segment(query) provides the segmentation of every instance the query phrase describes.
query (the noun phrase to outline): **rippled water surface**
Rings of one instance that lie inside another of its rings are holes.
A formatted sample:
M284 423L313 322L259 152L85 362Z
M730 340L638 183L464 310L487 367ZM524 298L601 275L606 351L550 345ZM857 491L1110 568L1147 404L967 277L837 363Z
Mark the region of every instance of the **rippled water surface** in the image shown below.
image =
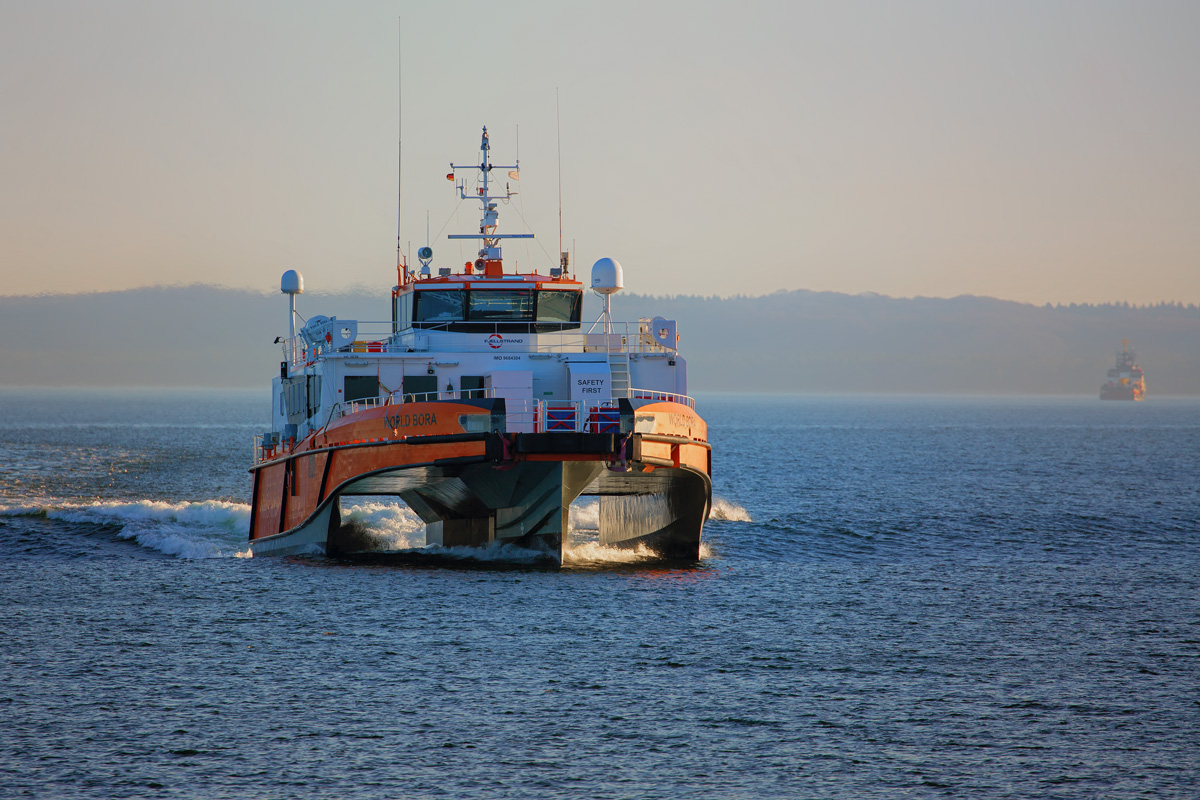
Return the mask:
M523 565L519 553L452 554L385 565L246 556L249 440L268 416L261 393L4 392L0 402L0 797L394 797L1195 798L1200 787L1200 401L1164 398L1129 405L1082 398L700 397L714 447L715 510L700 564L681 568L594 545L595 505L574 508L577 547L569 568L554 572ZM350 513L397 549L421 550L421 527L410 513L392 504L363 502Z

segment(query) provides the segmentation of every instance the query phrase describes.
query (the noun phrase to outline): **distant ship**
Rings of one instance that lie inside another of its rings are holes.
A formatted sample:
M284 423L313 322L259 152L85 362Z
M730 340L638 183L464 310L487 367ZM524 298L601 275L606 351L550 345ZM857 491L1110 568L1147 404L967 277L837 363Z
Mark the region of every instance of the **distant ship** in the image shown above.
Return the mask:
M1100 400L1110 400L1142 401L1145 394L1145 383L1142 370L1136 363L1136 353L1128 348L1128 339L1124 339L1122 351L1117 354L1115 367L1108 369L1108 381L1101 387Z

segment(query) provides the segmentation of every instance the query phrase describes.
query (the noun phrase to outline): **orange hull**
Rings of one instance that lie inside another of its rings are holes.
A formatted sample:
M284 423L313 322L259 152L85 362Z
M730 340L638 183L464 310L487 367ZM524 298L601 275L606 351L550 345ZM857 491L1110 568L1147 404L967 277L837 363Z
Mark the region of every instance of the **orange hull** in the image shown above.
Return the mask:
M487 403L429 402L377 407L351 414L292 448L281 448L251 469L254 479L250 539L254 552L297 552L314 545L327 553L346 552L354 548L340 536L339 496L391 495L400 497L426 521L431 543L479 545L508 541L544 546L560 558L568 505L581 493L601 495L601 541L610 544L656 543L665 555L697 558L701 530L711 504L711 457L705 422L689 407L673 402L654 402L626 410L620 432L502 432L503 412L496 418Z

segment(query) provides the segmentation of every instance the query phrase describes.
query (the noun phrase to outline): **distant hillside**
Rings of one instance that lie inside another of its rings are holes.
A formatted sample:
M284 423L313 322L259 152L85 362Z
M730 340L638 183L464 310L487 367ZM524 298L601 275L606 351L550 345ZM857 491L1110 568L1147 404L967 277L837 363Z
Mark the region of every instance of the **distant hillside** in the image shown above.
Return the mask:
M618 295L614 300L614 318L660 315L677 319L693 386L716 390L849 392L1073 394L1097 392L1124 338L1128 338L1146 372L1149 394L1200 394L1200 310L1196 306L1166 305L1144 308L1110 305L1037 306L979 297L897 299L883 296L794 291L756 297L708 298L682 296L663 298Z
M1200 308L1175 304L1133 309L1122 305L1043 307L978 297L897 299L880 296L792 291L757 297L712 298L616 295L613 317L624 320L657 315L677 319L693 391L727 391L1087 394L1096 393L1124 337L1139 352L1150 394L1200 394ZM167 386L259 387L275 373L280 355L273 338L286 331L286 299L281 295L201 286L76 295L0 297L0 385ZM356 293L341 295L306 294L297 299L300 313L378 320L389 316L387 294ZM584 307L589 320L598 316L599 302L592 296Z
M164 386L261 387L277 372L282 350L272 341L287 330L287 297L206 286L189 286L89 294L0 297L0 334L6 344L0 351L0 385L53 386ZM298 310L305 315L319 313L346 318L383 319L390 317L389 298L359 294L331 297L308 292L298 298Z

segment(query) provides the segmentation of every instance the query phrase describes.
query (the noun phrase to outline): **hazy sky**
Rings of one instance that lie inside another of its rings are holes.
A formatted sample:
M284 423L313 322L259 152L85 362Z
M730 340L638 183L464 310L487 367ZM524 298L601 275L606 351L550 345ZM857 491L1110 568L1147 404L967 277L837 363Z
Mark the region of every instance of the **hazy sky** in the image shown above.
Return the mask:
M501 213L502 230L536 232L536 243L509 243L505 260L545 271L558 249L555 88L560 94L564 235L583 276L600 255L623 262L627 289L641 293L760 294L786 288L935 296L969 293L1033 302L1200 302L1200 2L1017 2L563 2L395 2L0 0L0 294L23 294L203 282L276 291L282 270L299 268L311 290L359 284L387 289L395 281L398 47L403 49L403 242L424 245L428 212L437 266L458 266L473 253L443 236L475 227L476 203L459 205L445 176L449 163L476 160L480 126L488 124L497 161L521 158L520 196Z

